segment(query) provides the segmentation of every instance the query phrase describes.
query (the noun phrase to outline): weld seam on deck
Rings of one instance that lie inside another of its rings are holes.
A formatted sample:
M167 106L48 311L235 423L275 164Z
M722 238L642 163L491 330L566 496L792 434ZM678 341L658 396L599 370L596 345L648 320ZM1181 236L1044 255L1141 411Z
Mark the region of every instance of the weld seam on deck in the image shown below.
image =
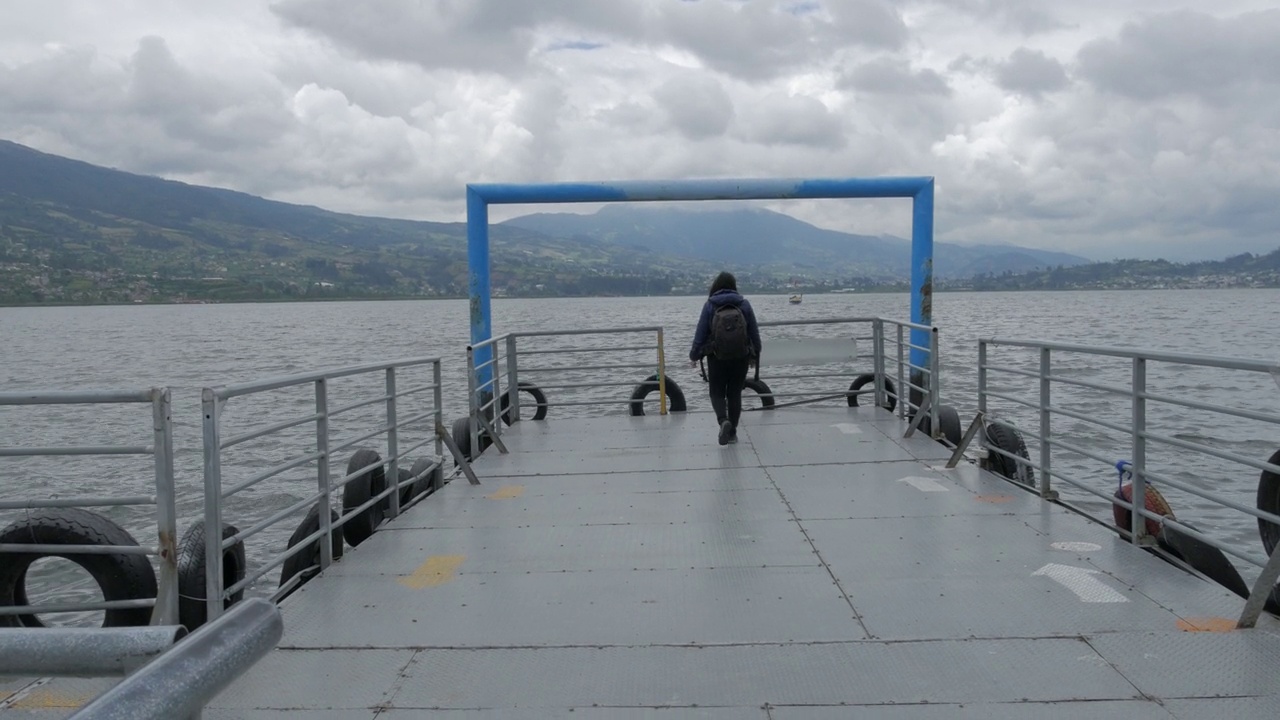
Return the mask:
M394 708L394 699L410 676L408 671L422 651L414 651L404 665L398 671L395 680L386 691L386 698L381 704L372 708L375 712L375 718L385 710Z
M1114 663L1103 655L1092 643L1089 637L1082 637L1081 640L1112 670L1129 684L1138 696L1149 701L1163 700L1163 698L1157 698L1149 695L1140 689L1134 681L1127 675Z
M522 645L352 645L307 646L279 645L276 650L287 652L367 651L397 651L418 653L428 651L488 651L597 650L689 649L786 648L828 646L849 646L866 645L889 646L923 644L988 642L997 641L1033 641L1056 642L1076 640L1087 643L1087 637L1080 635L1051 635L1029 636L1010 635L990 636L949 637L888 639L879 638L839 640L766 641L628 644L594 643L570 644ZM1090 637L1130 634L1127 630L1090 632Z
M841 594L861 629L868 638L874 637L867 628L861 614L854 605L848 594L825 559L822 555L782 490L772 476L768 468L762 466L766 476L772 485L805 539ZM752 444L751 450L760 461L758 452Z
M552 471L537 473L513 474L509 472L500 475L484 476L485 468L473 466L482 480L499 481L506 479L537 477L562 477L569 476L602 475L653 474L712 472L724 470L742 470L778 468L876 465L881 464L918 462L919 463L943 462L946 458L921 458L914 455L909 459L860 460L802 463L780 463L764 464L753 446L752 450L756 455L758 464L753 465L682 468L662 468L631 470L616 470ZM732 488L727 490L745 490L754 488Z

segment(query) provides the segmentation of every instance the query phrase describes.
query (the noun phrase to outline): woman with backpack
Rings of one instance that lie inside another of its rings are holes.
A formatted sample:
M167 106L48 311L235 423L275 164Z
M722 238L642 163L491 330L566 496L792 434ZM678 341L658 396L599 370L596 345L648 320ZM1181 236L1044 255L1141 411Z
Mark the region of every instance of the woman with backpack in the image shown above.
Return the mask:
M751 363L759 358L762 347L756 318L750 304L737 290L736 277L725 270L717 276L711 285L708 298L702 309L690 354L691 364L696 366L700 358L707 357L706 371L711 402L720 429L718 441L721 445L737 442L737 428L741 412L741 396Z

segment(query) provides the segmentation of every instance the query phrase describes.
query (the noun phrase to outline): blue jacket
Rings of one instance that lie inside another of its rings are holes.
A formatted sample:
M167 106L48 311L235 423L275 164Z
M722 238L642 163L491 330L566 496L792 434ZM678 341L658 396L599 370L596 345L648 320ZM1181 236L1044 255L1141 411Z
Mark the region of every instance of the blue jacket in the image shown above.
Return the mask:
M747 322L747 330L756 358L760 356L762 346L757 321L750 303L736 291L724 289L709 297L703 307L698 323L689 357L691 361L696 361L705 355L704 347L709 341L711 321L716 308L725 305L735 305L739 307Z

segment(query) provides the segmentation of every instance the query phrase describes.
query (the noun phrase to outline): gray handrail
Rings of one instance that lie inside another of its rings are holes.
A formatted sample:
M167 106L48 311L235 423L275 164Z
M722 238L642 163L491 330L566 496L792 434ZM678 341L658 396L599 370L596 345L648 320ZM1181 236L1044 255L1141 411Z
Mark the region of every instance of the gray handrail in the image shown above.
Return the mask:
M251 598L238 603L219 618L201 627L168 652L162 654L86 705L70 717L74 720L168 720L190 717L198 712L212 699L276 646L283 634L283 620L276 605L262 598Z
M187 634L185 627L179 625L100 628L0 628L0 676L102 677L127 674L170 648Z

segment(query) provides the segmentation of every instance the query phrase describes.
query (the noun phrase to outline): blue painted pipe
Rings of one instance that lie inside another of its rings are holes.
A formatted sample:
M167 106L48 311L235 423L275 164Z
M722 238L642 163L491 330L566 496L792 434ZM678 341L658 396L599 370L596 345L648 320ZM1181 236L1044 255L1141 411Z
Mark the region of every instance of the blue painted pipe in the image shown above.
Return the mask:
M911 321L930 326L932 313L933 200L934 180L930 177L889 177L881 178L811 179L724 179L531 184L472 184L467 186L467 205L471 342L475 345L491 337L489 236L488 231L488 204L532 204L555 203L719 200L736 199L807 199L908 197L913 199ZM913 348L909 354L913 365L928 367L929 351ZM911 344L928 348L929 332L912 329ZM482 367L476 382L482 387L492 382L493 365ZM493 356L491 347L478 348L474 355L477 366L486 363Z

